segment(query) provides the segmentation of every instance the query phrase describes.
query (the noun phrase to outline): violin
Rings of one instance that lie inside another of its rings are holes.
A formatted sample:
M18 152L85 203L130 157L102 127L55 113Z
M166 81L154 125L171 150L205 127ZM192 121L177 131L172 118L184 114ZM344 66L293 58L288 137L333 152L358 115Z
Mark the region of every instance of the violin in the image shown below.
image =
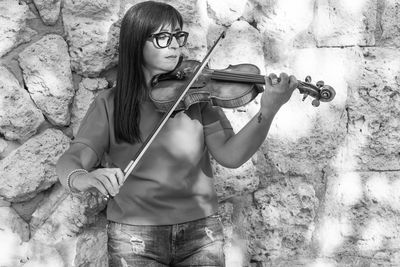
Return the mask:
M264 91L261 85L265 84L264 76L259 74L260 70L256 65L250 64L229 65L227 69L215 70L205 67L199 76L190 87L188 91L175 109L175 111L186 110L193 104L201 102L210 102L213 106L217 106L225 108L235 108L240 107L249 103L260 93ZM180 60L177 67L172 72L153 77L151 84L152 88L149 96L158 111L163 112L168 111L177 98L183 87L187 84L187 80L191 78L195 70L200 66L201 62L194 60L190 60L184 61ZM334 89L330 85L325 85L323 81L318 81L315 85L311 83L311 77L307 76L304 81L298 81L298 88L300 93L304 95L303 102L307 96L313 97L312 105L316 107L320 105L320 102L327 102L332 101L336 94Z

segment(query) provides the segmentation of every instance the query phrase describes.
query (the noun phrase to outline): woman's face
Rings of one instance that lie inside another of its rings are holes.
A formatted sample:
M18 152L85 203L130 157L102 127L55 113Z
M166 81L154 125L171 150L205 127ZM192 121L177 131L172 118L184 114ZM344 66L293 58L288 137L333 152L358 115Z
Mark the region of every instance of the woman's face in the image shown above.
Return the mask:
M148 74L150 79L156 75L169 72L175 68L179 60L182 50L179 46L175 37L173 37L171 42L169 46L164 48L159 47L150 39L146 41L143 52L144 60L144 72ZM162 26L156 31L153 34L164 32L174 33L181 30L179 26L173 30L169 24L168 26Z

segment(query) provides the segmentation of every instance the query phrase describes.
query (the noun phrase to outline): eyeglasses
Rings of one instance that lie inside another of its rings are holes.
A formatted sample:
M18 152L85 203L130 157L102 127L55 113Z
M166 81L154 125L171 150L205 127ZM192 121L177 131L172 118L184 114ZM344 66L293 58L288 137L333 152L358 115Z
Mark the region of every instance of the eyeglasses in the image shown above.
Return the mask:
M174 33L167 32L163 32L152 34L149 36L149 40L151 40L155 46L159 47L160 48L164 48L168 47L171 43L174 36L180 48L186 44L189 33L184 31L178 31Z

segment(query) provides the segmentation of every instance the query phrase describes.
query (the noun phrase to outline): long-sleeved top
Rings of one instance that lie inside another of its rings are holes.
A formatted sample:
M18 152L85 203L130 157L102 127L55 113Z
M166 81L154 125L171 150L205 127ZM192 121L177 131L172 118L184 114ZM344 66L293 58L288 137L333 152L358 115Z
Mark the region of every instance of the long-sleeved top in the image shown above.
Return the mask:
M199 219L217 212L217 197L214 186L213 175L205 139L206 136L219 131L233 131L230 123L221 109L205 102L192 105L188 110L179 112L174 117L169 119L133 171L121 187L119 193L113 198L109 200L107 207L107 218L112 221L134 225L161 225L174 224ZM99 163L106 159L107 164L124 170L143 143L132 144L122 141L117 142L114 132L113 114L114 108L114 89L110 89L98 95L89 108L82 122L76 138L71 141L70 147L57 162L57 173L61 182L65 185L68 173L75 169L84 168L89 171L99 167ZM163 114L156 112L152 102L144 102L141 107L140 129L144 140L151 132L155 126L161 119ZM82 148L91 150L88 154L91 159L82 159ZM91 166L84 166L83 162L97 162Z

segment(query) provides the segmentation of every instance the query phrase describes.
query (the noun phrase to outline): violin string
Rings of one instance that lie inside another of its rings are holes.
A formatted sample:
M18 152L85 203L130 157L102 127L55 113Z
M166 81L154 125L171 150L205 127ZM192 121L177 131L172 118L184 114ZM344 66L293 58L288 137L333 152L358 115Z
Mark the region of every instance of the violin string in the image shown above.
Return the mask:
M217 77L234 78L250 79L254 80L255 79L264 79L264 77L262 76L246 76L230 75L224 75L216 74L218 75L213 75L213 77Z
M215 70L213 73L222 75L235 76L254 77L264 77L263 75L250 73L246 73L230 71L223 71Z
M213 75L214 74L220 76L235 77L248 78L255 79L260 78L264 78L264 76L263 75L255 74L238 73L232 72L214 71Z
M264 79L260 80L251 79L235 78L217 77L213 77L213 79L217 80L221 80L229 82L229 81L236 82L234 81L239 82L257 83L265 83L265 81Z
M244 78L224 77L220 77L216 76L218 77L212 77L212 79L219 80L235 82L236 80L236 82L253 83L265 83L265 80L263 79L252 79Z
M265 82L264 77L264 76L256 74L249 74L236 72L218 71L214 71L212 75L212 79L217 79L229 81L248 82L263 83Z

